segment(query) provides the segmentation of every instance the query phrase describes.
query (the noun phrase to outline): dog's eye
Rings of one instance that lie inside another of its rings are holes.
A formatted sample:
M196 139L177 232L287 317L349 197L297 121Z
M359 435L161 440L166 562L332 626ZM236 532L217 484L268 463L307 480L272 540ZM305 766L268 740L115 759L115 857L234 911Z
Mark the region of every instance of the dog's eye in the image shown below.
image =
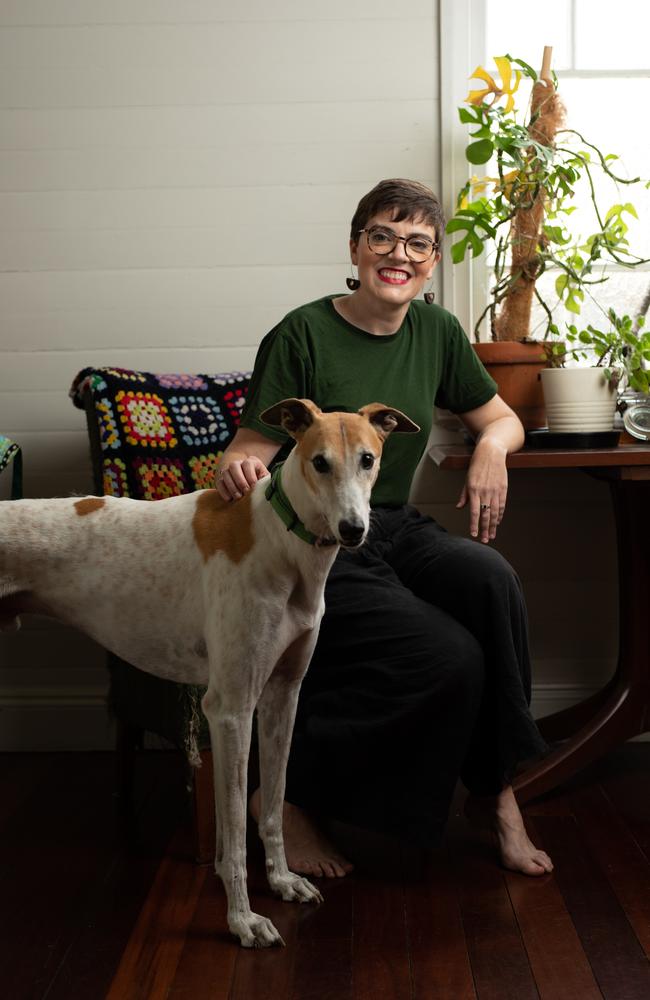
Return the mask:
M316 455L312 461L314 467L317 472L323 474L329 472L330 468L329 464L325 458L321 455Z
M367 470L373 467L375 459L373 454L369 453L363 453L361 457L361 464L362 468Z

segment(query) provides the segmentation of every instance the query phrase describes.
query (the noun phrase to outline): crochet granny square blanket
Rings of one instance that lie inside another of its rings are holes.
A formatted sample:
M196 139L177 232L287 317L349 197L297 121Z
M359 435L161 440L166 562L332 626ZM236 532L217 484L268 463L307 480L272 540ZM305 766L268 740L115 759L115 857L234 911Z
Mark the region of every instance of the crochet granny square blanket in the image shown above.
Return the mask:
M237 429L250 379L248 372L234 372L221 374L161 374L110 367L84 368L75 378L69 394L76 406L86 410L90 393L93 414L98 424L104 494L154 500L212 487L221 456Z

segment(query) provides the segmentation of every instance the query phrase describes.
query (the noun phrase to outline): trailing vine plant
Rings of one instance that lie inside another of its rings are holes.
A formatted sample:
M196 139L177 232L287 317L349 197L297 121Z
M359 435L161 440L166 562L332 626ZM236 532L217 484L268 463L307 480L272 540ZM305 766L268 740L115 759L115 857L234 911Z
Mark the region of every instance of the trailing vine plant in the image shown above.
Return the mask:
M527 62L509 55L494 58L501 83L479 66L472 75L486 84L482 89L471 91L459 112L461 122L470 126L470 140L464 152L469 163L478 166L494 162L495 175L470 178L458 194L456 210L446 229L461 236L450 249L454 264L463 261L468 253L477 258L489 245L494 254L493 277L489 303L475 324L476 340L487 317L492 340L529 340L533 297L542 307L545 317L543 338L563 337L572 346L569 351L575 358L590 351L610 374L620 369L607 363L633 355L636 373L629 383L649 388L643 361L650 360L648 333L640 336L640 323L598 305L607 321L605 331L589 326L581 330L571 323L562 334L552 315L559 304L578 316L586 295L597 302L592 288L609 280L602 266L610 262L628 269L647 262L631 250L628 239L628 219L637 215L634 205L626 199L604 210L597 202L595 176L599 171L626 188L643 183L640 178L622 178L611 168L618 156L603 153L577 130L565 128L565 110L557 91L557 78L550 70L550 49L546 49L540 76ZM574 200L580 186L587 190L593 214L593 230L585 239L574 237L565 222L575 209ZM528 122L520 123L514 97L523 76L533 81ZM539 278L549 266L557 271L554 302L546 300L536 284ZM548 343L547 354L559 364L567 357L566 346Z

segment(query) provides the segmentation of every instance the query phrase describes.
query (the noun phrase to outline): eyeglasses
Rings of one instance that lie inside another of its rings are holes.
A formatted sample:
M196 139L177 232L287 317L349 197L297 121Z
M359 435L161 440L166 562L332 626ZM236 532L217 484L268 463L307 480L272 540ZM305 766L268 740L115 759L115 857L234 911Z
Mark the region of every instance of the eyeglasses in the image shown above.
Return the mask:
M360 229L359 233L366 233L368 246L375 254L384 255L391 253L395 248L398 242L403 242L406 255L408 259L415 263L420 263L429 259L440 248L438 243L423 235L415 235L407 237L401 237L388 228L374 227L367 229Z

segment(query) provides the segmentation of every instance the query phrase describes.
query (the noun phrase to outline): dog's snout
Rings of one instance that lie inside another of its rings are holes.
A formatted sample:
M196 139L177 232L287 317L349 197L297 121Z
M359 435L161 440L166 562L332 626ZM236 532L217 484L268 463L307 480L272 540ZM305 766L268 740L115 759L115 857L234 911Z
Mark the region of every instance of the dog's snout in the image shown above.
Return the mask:
M361 522L355 521L341 520L338 525L339 534L342 544L350 546L356 546L360 544L363 539L365 532L365 525Z

